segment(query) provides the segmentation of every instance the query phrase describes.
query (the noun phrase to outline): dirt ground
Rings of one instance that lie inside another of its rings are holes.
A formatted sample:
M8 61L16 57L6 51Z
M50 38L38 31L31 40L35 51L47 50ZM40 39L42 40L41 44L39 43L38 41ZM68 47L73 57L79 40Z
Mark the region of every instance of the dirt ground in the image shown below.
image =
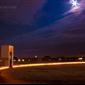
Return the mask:
M34 67L20 68L5 70L2 74L2 76L12 80L13 81L19 81L19 83L23 83L21 82L28 83L36 83L34 84L42 83L46 83L51 84L49 83L53 84L51 83L56 84L85 84L85 64L80 64L82 65L77 64L79 65L64 65L50 66ZM15 82L10 82L13 83Z

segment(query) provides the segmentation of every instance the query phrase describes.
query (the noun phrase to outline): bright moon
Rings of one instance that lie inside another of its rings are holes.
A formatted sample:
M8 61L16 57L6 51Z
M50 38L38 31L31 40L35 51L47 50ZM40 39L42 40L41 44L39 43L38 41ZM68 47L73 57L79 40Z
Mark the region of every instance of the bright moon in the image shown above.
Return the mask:
M71 12L75 13L79 12L80 8L80 2L79 4L78 0L70 0L70 4L72 5L71 11L70 9L69 14Z
M71 5L72 3L72 8L75 8L73 9L78 8L79 8L80 5L77 0L70 0Z

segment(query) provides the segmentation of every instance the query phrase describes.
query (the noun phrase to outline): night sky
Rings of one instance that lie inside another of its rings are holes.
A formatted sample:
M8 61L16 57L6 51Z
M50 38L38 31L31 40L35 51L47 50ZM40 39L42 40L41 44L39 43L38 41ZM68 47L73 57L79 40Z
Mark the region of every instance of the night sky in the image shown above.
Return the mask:
M85 55L85 0L78 0L78 4L79 2L81 7L76 10L72 11L72 6L69 2L69 0L0 0L0 45L7 44L11 44L15 46L15 56L36 56L34 55L42 56L47 55L54 56L58 56L63 55L61 56L70 55Z

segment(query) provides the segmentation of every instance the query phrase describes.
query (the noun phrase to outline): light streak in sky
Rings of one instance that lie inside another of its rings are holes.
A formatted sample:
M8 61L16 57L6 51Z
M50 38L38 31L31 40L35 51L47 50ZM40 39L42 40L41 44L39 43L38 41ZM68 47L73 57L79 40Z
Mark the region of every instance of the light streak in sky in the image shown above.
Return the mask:
M47 66L60 65L65 65L78 64L85 64L85 62L58 62L60 63L56 62L58 63L43 63L31 64L26 64L18 65L14 65L13 68L28 67L32 67L43 66Z

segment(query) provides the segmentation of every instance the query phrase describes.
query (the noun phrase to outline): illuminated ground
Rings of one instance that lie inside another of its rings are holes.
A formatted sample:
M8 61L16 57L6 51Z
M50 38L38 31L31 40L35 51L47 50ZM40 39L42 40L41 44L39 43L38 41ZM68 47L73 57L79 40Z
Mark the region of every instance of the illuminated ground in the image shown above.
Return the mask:
M17 68L6 70L3 72L2 73L3 77L7 77L12 80L11 82L11 83L15 83L13 82L12 81L19 81L19 83L23 83L21 82L28 83L50 83L65 84L80 84L85 83L85 64L67 64L65 65L61 65L45 66L41 66L29 67L21 68Z

